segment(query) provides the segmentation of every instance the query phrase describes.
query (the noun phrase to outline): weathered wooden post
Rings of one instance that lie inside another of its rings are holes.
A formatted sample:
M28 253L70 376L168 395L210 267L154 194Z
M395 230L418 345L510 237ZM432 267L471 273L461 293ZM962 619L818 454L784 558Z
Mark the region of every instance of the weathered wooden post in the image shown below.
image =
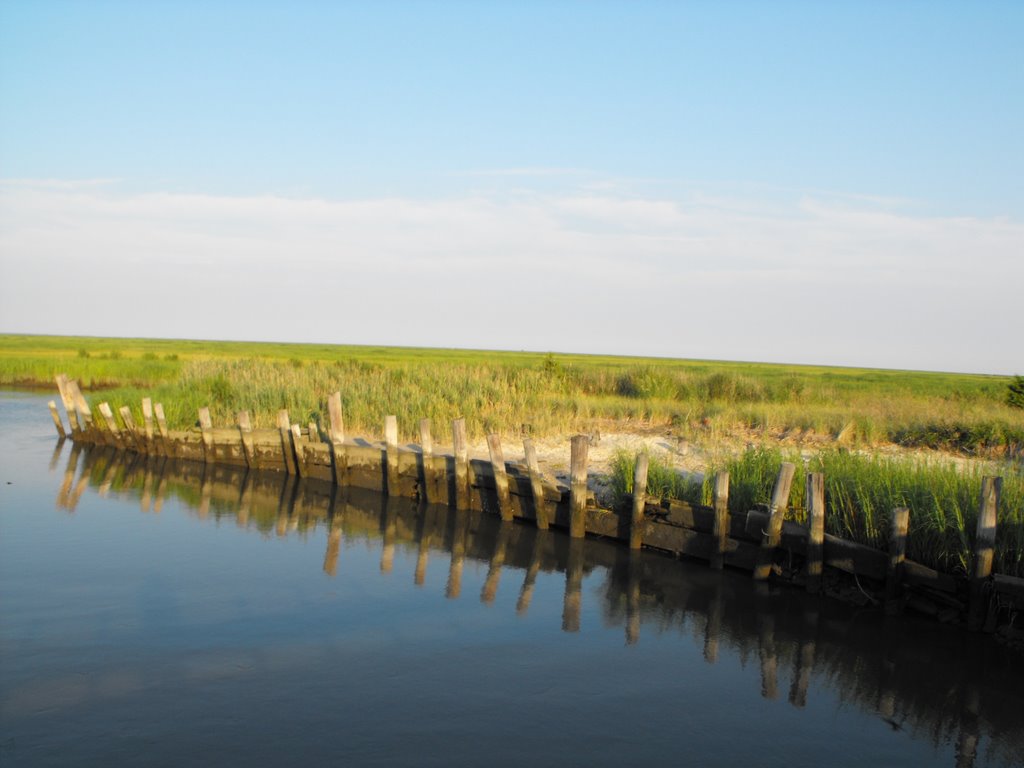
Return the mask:
M75 437L80 430L79 423L73 396L68 385L68 378L66 374L57 374L55 378L60 398L68 418L72 436Z
M48 407L60 440L64 440L67 436L55 401L52 400L48 402Z
M208 407L202 407L198 409L198 418L201 432L203 447L204 461L209 463L214 461L214 449L212 431L213 426L210 411Z
M96 440L91 409L84 397L76 380L68 380L66 385L74 403L74 407L78 415L80 430L87 440Z
M812 594L820 593L823 567L825 517L824 478L823 473L808 473L806 479L806 494L808 539L806 557L806 590Z
M301 431L297 423L290 426L291 445L294 452L296 473L300 477L307 474L305 460L303 453Z
M291 435L290 420L287 410L283 409L277 413L277 426L280 434L281 446L286 472L290 475L295 475L297 470Z
M157 423L158 430L162 439L165 441L168 439L169 433L162 403L154 403L154 413Z
M571 476L570 495L570 538L584 538L586 530L587 476L587 464L589 439L588 435L576 435L571 440L571 453L570 472Z
M996 536L997 514L1002 483L1002 477L985 476L982 481L974 550L972 576L970 583L970 597L968 621L968 630L978 631L984 628L988 613L989 595L988 584L992 571Z
M528 468L534 507L536 525L539 530L547 530L549 525L548 507L545 501L544 494L543 479L539 467L535 446L530 438L525 438L524 443L525 458Z
M239 428L243 452L247 467L252 467L254 462L255 451L250 414L246 409L237 413L237 423Z
M388 495L397 496L399 488L398 441L398 432L397 417L393 415L386 415L384 428L386 449L386 481L387 487L385 491Z
M142 453L142 447L137 428L130 409L128 406L121 406L119 410L128 440L136 451Z
M169 433L162 403L154 403L154 414L157 424L158 431L160 436L161 451L165 456L169 456L171 452L169 441Z
M99 403L98 408L106 424L112 445L120 448L124 448L124 441L114 418L112 410L107 402Z
M341 486L347 483L347 456L344 445L345 436L343 415L340 391L331 394L328 400L329 430L335 484Z
M889 557L887 565L885 597L885 612L890 615L897 614L900 610L900 600L902 588L903 568L907 543L907 536L909 525L909 509L904 507L893 509L889 542Z
M433 463L432 459L433 451L431 428L431 419L424 418L419 421L420 447L421 481L420 485L421 499L425 504L431 504L433 500L430 489L434 481Z
M716 541L716 551L710 562L712 569L721 570L724 565L724 558L727 547L730 530L728 507L729 485L729 472L721 471L716 474L713 490L713 508L714 512L713 527L713 535Z
M649 462L649 455L644 452L637 456L634 474L633 485L632 510L629 545L631 549L640 549L642 545L645 520L645 510Z
M141 400L143 419L143 426L148 453L155 453L154 440L154 430L153 407L151 398L147 397Z
M792 463L784 462L780 468L774 488L771 501L768 528L762 539L758 562L752 575L755 581L763 581L767 580L772 570L774 553L780 542L783 522L788 503L792 481L795 473L795 467Z
M504 521L509 522L513 520L513 512L505 463L499 435L492 433L487 436L487 441L494 478L500 517Z
M453 448L455 468L456 509L468 509L470 505L470 478L465 418L458 418L452 421L453 441Z

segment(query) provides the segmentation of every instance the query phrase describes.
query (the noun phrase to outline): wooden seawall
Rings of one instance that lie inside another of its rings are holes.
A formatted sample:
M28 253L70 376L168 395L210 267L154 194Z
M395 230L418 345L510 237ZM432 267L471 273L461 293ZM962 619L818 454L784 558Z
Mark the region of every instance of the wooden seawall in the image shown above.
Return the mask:
M291 425L287 411L279 412L276 429L253 429L247 412L239 413L235 427L214 427L207 408L199 409L197 430L168 430L161 405L142 401L143 425L136 424L128 407L118 408L119 421L107 402L99 404L97 419L75 382L59 375L56 380L70 428L63 427L55 402L49 405L60 437L144 455L186 460L217 466L279 472L339 486L370 490L461 510L494 513L504 521L521 520L544 530L551 526L568 531L573 539L591 535L707 561L714 569L725 565L750 571L757 582L783 581L804 586L810 592L844 593L843 574L849 575L861 595L895 613L907 606L945 621L964 620L971 629L993 631L1024 608L1024 579L991 573L1000 478L985 478L971 578L967 580L906 559L907 517L903 510L894 511L889 551L878 550L824 533L823 476L808 475L808 526L784 520L793 474L793 465L783 464L769 508L736 513L727 511L728 474L716 476L714 505L708 507L675 501L653 502L646 497L646 461L638 461L632 509L624 512L600 508L587 488L587 437L572 438L569 486L541 473L531 441L524 440L525 463L506 462L498 435L488 435L488 459L468 456L464 420L453 420L451 449L434 447L429 420L420 422L420 445L400 445L395 417L386 418L384 442L345 435L339 392L328 398L329 425ZM1019 630L1003 627L1010 635Z

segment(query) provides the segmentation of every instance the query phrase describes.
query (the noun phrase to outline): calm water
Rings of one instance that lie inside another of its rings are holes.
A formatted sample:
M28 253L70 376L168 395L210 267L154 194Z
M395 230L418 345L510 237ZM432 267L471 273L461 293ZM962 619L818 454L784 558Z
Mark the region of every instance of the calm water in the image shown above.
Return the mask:
M566 537L480 516L351 494L274 475L203 469L201 465L127 459L109 451L57 446L43 396L7 393L0 397L0 757L2 765L293 765L621 765L898 766L1019 765L1024 754L1024 667L1021 652L1009 652L989 639L910 619L886 621L875 609L855 609L787 590L756 593L747 577L592 541L570 543Z

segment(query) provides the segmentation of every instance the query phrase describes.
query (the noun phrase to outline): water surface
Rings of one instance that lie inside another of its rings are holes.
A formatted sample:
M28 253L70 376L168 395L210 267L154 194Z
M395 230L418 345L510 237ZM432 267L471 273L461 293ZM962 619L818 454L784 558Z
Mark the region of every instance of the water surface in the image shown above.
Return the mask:
M874 607L854 608L787 589L756 591L747 576L591 540L581 541L480 515L351 493L286 477L150 459L56 442L43 396L6 392L0 398L0 757L3 766L53 765L312 764L379 765L779 765L1017 765L1024 753L1024 668L1020 655L985 637L911 618L888 620Z

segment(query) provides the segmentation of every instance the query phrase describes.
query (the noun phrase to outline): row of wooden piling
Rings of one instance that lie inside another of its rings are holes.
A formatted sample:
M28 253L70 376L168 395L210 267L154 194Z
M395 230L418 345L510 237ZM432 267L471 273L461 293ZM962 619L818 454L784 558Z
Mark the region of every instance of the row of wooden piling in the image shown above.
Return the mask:
M77 383L62 375L56 380L73 439L141 453L287 473L452 507L496 512L504 522L525 518L542 530L552 526L566 529L573 539L590 534L625 540L632 549L647 547L705 559L715 570L727 565L750 569L756 582L763 583L779 570L780 552L803 557L803 569L797 576L811 593L821 592L825 566L877 581L887 612L897 613L907 601L907 588L916 590L916 606L964 607L970 629L994 628L996 595L1024 608L1024 580L991 574L1001 479L988 477L984 479L971 575L966 590L958 579L905 559L909 516L907 509L894 509L887 553L825 534L824 476L809 472L806 491L808 521L806 526L784 520L796 467L788 462L781 466L767 511L754 510L737 516L728 511L729 473L716 474L711 508L676 502L652 502L646 495L648 460L645 453L637 457L631 510L625 515L598 507L587 489L588 436L579 434L571 439L569 486L542 474L532 440L524 439L525 463L507 463L499 435L487 435L488 460L470 459L464 418L452 420L452 453L435 452L429 418L419 421L419 446L399 447L397 418L385 417L383 444L346 436L339 391L328 397L328 424L324 434L313 421L304 428L291 423L287 411L279 411L275 429L254 429L248 412L239 412L235 428L214 428L208 407L198 409L198 430L169 432L161 404L142 400L143 425L136 425L128 406L119 408L120 426L108 402L97 406L105 428L98 427ZM66 435L55 401L49 405L59 435Z

